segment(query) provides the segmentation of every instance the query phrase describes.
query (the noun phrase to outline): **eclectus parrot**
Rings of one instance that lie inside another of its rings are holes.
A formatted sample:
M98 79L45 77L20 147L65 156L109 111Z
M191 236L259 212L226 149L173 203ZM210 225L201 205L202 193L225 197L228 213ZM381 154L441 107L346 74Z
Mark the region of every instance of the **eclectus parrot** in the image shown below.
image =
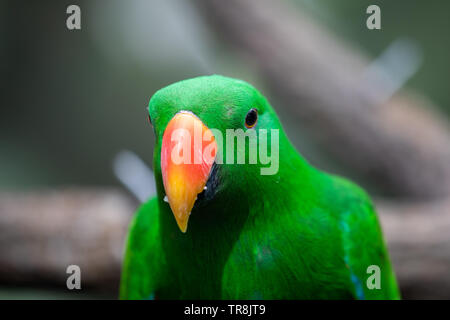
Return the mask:
M375 210L367 194L356 185L342 178L325 173L311 166L295 149L284 132L276 114L264 96L246 82L222 76L212 75L181 81L163 88L154 94L149 103L149 115L156 137L153 162L158 195L139 207L130 225L121 279L120 298L126 299L399 299L399 292ZM262 145L261 139L241 145L227 141L230 129L251 133L245 136L247 142L256 136L260 138L265 131L268 150L274 150L274 143L278 144L279 152L275 171L264 174L262 169L269 166L261 161L251 163L249 155ZM236 161L237 155L243 149L246 161ZM203 137L200 143L185 138L197 136ZM179 161L176 156L189 157L191 161ZM217 161L218 154L222 152L222 161ZM187 141L187 148L179 148Z

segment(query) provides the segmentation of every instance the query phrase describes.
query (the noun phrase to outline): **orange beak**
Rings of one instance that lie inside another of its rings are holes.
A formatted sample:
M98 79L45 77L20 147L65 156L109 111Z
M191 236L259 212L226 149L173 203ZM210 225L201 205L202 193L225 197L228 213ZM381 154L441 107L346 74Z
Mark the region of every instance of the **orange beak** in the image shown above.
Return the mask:
M192 113L185 111L181 111L172 118L165 129L162 142L161 155L161 168L164 187L168 201L177 223L181 231L185 233L187 229L188 221L190 214L199 193L204 190L216 155L217 147L214 136L209 128L205 126L201 120Z

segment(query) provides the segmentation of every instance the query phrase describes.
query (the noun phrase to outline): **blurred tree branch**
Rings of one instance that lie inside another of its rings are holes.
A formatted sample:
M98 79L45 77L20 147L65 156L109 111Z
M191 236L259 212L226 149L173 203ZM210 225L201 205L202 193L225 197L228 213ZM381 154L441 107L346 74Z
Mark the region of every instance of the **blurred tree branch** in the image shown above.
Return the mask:
M66 292L67 266L73 264L80 266L82 275L82 286L105 289L117 292L119 282L122 257L128 223L136 207L136 202L121 192L113 190L79 189L69 189L64 191L51 191L25 194L19 193L0 193L0 283L25 284L41 284L54 285ZM379 200L377 205L393 263L405 298L448 298L450 294L450 279L448 275L450 244L450 201L440 201L429 203L398 204Z
M137 204L119 191L87 188L40 192L24 194L20 193L0 193L0 283L43 283L61 286L62 291L66 289L66 268L73 263L81 268L83 286L94 286L101 288L118 290L118 280L122 258L122 251L128 224Z
M450 278L448 273L450 264L450 218L450 198L439 200L427 202L416 202L400 203L381 200L376 201L379 215L390 253L404 298L421 299L448 299L450 295Z
M312 21L298 10L292 10L286 2L262 0L201 0L199 7L204 15L221 34L253 63L271 88L297 118L300 126L336 161L378 186L385 192L397 196L430 198L449 194L450 188L450 134L448 124L440 114L434 111L432 106L418 95L402 91L386 101L379 102L375 89L384 84L365 81L365 74L369 61L356 50Z

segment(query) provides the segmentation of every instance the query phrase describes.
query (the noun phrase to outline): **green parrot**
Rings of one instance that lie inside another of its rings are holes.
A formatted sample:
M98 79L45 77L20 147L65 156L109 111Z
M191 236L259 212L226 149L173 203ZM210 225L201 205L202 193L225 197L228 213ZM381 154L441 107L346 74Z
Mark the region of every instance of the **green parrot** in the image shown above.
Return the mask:
M156 137L153 164L158 195L139 207L130 225L126 246L120 288L120 299L400 299L399 291L375 210L367 194L356 185L342 178L322 172L309 164L292 145L285 133L276 114L265 97L252 86L244 81L216 75L199 77L178 82L161 89L152 96L148 106L149 116ZM239 144L237 132L244 133L245 145ZM192 135L201 138L201 143L190 140ZM260 155L256 161L252 156L257 149Z

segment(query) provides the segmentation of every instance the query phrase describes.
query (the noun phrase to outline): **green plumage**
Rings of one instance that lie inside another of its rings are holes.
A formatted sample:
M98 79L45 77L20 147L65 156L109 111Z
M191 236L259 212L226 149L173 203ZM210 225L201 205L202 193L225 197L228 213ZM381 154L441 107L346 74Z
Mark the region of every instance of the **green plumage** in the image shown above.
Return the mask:
M133 220L128 237L121 282L120 297L131 299L198 299L399 299L399 293L375 211L366 193L355 185L341 178L321 172L307 163L289 142L275 113L265 98L255 89L245 82L220 76L209 76L182 81L160 90L150 99L149 110L155 132L154 168L158 195L139 208ZM209 128L216 128L224 132L229 128L246 130L243 122L250 108L257 108L259 117L255 129L280 129L279 169L276 175L260 175L260 164L223 164L216 167L217 189L213 198L197 203L191 213L187 233L180 233L168 203L163 200L165 193L162 181L160 164L161 142L165 127L172 117L181 110L193 111ZM368 277L367 268L372 265L380 266L381 289L369 289L366 284Z

